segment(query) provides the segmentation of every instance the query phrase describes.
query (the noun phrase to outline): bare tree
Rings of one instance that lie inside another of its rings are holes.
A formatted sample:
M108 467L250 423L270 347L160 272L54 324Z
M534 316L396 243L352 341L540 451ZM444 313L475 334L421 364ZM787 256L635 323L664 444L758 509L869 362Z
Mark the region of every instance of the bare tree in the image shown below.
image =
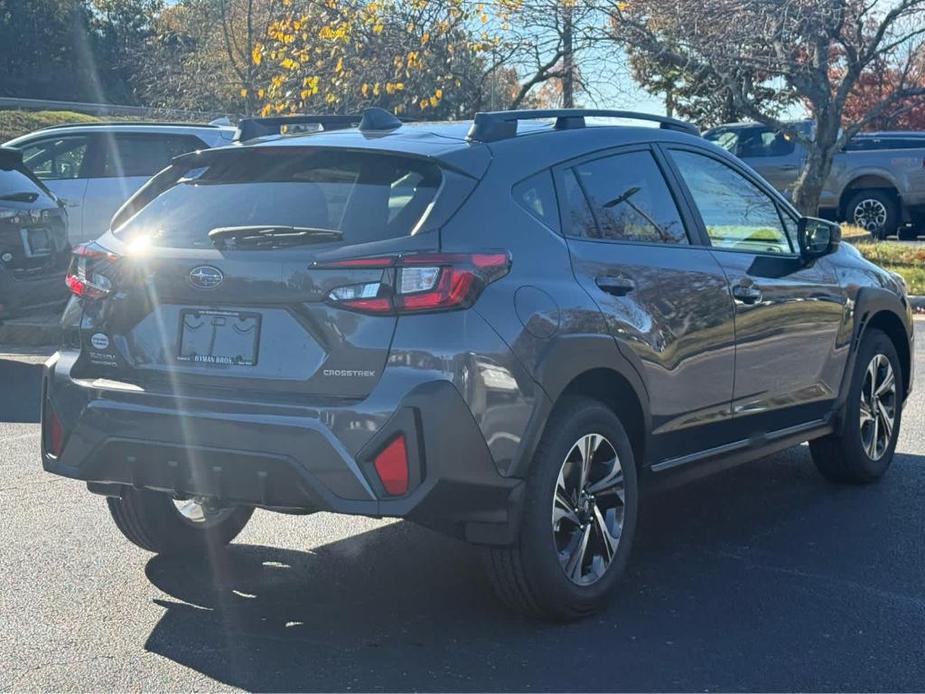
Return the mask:
M925 98L925 87L901 83L885 99L861 114L848 115L844 106L865 70L877 60L895 60L899 54L915 55L925 36L925 0L897 0L889 4L876 0L702 0L696 3L635 0L613 4L608 8L613 38L662 66L672 66L725 86L739 113L808 142L810 151L792 194L795 204L805 214L816 214L821 192L835 153L867 124L905 101ZM780 83L805 101L815 121L814 133L806 137L754 100L756 74L764 84Z
M573 107L576 95L593 91L585 76L601 74L593 65L602 58L593 50L609 38L606 32L607 15L591 2L575 0L526 0L512 5L515 9L500 17L502 25L497 32L501 43L494 55L492 67L514 67L522 77L510 104L513 109L529 103L537 88L555 81L559 88L555 91L563 107Z
M257 86L262 77L260 47L267 37L267 31L271 23L275 18L275 13L280 0L218 0L218 9L221 26L222 44L229 65L240 83L241 92L244 96L244 109L246 115L254 114L258 107Z

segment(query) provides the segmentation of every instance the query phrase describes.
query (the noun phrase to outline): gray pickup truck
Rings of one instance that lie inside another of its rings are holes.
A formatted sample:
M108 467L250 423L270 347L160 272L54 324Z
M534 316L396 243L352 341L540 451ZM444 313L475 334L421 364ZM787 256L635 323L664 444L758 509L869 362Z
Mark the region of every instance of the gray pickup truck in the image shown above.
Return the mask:
M834 158L832 169L821 196L819 214L827 218L854 223L867 229L879 239L897 233L903 238L925 232L925 132L873 132L859 134ZM805 148L797 139L756 123L739 123L719 126L704 132L704 137L737 156L753 168L777 189L788 195L803 165L806 153ZM810 135L813 127L811 120L790 124Z

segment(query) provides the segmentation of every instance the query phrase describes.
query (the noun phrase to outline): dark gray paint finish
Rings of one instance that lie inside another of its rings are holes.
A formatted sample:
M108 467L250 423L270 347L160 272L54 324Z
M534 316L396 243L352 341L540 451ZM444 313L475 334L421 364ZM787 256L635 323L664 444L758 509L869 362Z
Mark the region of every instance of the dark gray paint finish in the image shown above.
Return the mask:
M524 135L487 145L465 143L452 128L419 126L377 136L348 132L275 140L265 146L321 146L396 150L429 157L482 179L452 186L437 230L365 246L231 253L158 251L145 280L167 306L237 306L266 312L272 363L224 374L174 368L143 324L150 312L128 304L148 300L138 294L85 305L81 338L116 327L125 340L119 346L136 366L111 372L90 366L71 349L64 350L47 372L48 397L72 433L62 461L45 460L49 469L88 480L94 452L118 431L122 437L279 454L291 461L326 508L347 512L409 516L480 542L508 542L516 525L518 480L529 474L531 457L556 402L574 380L591 371L618 374L642 406L645 465L700 460L704 451L728 447L727 461L742 462L800 436L825 434L859 328L851 308L861 288L875 286L888 297L877 304L909 332L910 319L889 276L845 249L807 266L797 258L763 258L711 251L688 196L658 145L653 147L675 195L692 243L689 247L573 240L542 224L511 199L511 187L528 176L580 158L653 142L696 148L735 161L694 137L643 128L593 128L552 133L536 127ZM328 290L346 280L366 281L382 270L319 270L315 261L409 251L477 252L504 248L512 257L511 273L487 287L471 310L395 317L362 315L334 308L321 301ZM404 499L381 500L368 461L397 428L413 427L420 447L421 484ZM767 285L768 306L737 308L729 286L745 275ZM222 270L226 282L206 298L184 282L184 274L200 263ZM375 371L377 376L341 381L324 380L322 364ZM597 277L628 276L636 287L621 297L600 290ZM764 329L775 315L783 324L780 334ZM764 421L743 414L759 407ZM752 437L752 430L773 433L769 438ZM742 331L750 319L761 329ZM472 476L455 466L474 465Z

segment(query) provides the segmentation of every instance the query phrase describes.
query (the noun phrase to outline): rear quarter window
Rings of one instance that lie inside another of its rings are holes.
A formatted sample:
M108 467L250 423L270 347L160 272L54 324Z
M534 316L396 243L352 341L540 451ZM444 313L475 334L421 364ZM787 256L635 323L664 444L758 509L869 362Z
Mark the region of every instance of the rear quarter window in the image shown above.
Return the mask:
M344 244L364 243L413 234L437 195L443 177L440 168L429 161L389 154L285 147L223 151L199 168L187 172L119 228L118 235L151 234L160 245L186 247L209 246L208 232L219 227L260 225L309 227L342 232Z
M551 171L547 170L530 177L515 185L512 190L512 195L515 201L532 216L554 231L560 231L559 213Z

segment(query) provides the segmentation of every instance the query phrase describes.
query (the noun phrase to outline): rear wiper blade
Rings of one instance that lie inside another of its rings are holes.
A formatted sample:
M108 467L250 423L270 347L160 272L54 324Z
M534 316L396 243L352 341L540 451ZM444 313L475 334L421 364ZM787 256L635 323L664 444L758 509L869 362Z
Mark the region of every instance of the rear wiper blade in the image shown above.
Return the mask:
M0 201L24 202L29 203L35 202L38 198L40 194L33 192L17 192L3 195L0 195Z
M251 225L249 226L223 227L212 229L208 234L210 241L218 248L271 248L290 245L298 245L336 241L343 239L343 234L340 230L306 227L271 225Z

